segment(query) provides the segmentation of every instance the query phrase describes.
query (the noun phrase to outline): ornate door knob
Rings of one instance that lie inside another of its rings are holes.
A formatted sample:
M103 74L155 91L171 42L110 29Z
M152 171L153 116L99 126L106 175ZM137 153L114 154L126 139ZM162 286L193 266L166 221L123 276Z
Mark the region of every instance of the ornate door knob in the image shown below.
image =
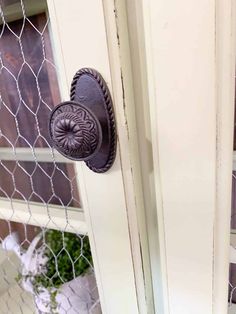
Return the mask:
M49 127L49 131L53 146L63 155L69 159L85 161L88 167L92 170L99 173L106 172L112 165L114 161L116 152L116 132L114 114L111 97L107 85L99 73L93 69L83 68L77 72L73 79L71 87L71 100L66 102L61 103L55 107L51 113Z

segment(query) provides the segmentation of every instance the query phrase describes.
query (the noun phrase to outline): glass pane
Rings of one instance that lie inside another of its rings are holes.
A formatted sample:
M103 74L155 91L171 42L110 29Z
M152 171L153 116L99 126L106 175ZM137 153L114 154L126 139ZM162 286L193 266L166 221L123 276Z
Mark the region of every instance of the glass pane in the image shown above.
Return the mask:
M52 39L50 35L50 24L45 1L37 1L3 0L1 4L2 15L0 21L0 84L1 88L0 99L0 159L0 196L5 197L65 206L80 207L75 169L73 163L68 164L55 162L49 136L48 127L50 113L53 107L58 104L61 100L57 76L57 68L54 61ZM34 151L39 148L49 150L47 161L38 159L38 155ZM24 161L24 156L19 161L15 150L16 148L24 149L25 158L29 161ZM4 158L3 149L9 149L6 161Z
M27 201L42 202L42 203L60 205L69 207L79 207L79 198L77 190L76 179L73 164L42 162L6 161L0 161L0 197L6 197L9 199L19 199Z
M16 223L0 220L0 239L1 243L0 252L0 295L1 313L61 313L99 314L101 313L89 242L87 235L70 233L51 229L43 229L31 225Z

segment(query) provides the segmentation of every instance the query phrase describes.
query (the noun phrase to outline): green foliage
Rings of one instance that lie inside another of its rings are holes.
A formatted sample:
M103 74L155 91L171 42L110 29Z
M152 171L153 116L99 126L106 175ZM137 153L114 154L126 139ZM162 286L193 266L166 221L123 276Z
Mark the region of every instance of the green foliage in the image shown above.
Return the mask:
M90 266L92 266L92 260L88 236L82 236L80 237L72 233L65 232L63 233L59 231L53 230L48 230L45 235L45 242L47 245L45 250L45 254L48 258L45 271L43 274L37 276L36 275L34 279L37 284L42 286L46 288L51 287L58 288L64 283L72 280L77 277L85 274Z
M62 284L70 281L77 277L85 274L92 265L92 258L90 248L89 240L87 236L78 236L72 233L56 231L57 230L46 230L44 240L45 246L44 253L48 259L44 272L36 276L31 273L26 275L19 274L16 279L19 283L23 280L29 280L33 286L34 292L37 294L45 288L47 289L50 294L50 304L47 305L50 307L50 313L57 314L57 307L56 296L59 288Z

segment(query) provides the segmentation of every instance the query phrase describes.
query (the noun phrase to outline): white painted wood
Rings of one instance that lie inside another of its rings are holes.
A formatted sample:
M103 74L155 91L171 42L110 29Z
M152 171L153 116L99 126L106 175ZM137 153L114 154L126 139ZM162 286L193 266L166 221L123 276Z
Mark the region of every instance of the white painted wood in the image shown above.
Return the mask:
M154 169L156 184L157 200L161 191L162 201L158 205L159 235L165 246L161 252L166 258L167 280L169 307L165 313L186 314L213 313L213 279L214 269L213 250L216 197L216 138L217 134L216 119L217 114L216 91L217 76L216 67L216 42L215 38L216 28L216 1L202 1L186 0L180 3L167 0L143 1L147 17L145 25L146 48L148 67L151 124L153 143Z
M123 99L120 91L121 83L121 77L112 70L112 79L110 71L109 57L106 34L110 31L104 27L104 12L102 1L82 1L71 0L69 6L66 0L48 0L49 12L52 23L52 32L55 37L54 45L60 56L57 60L60 71L59 75L66 78L67 84L63 84L63 98L69 97L69 85L74 74L79 68L87 66L97 69L104 77L114 97L119 137L119 144L122 148L120 152L118 145L117 157L112 169L104 174L96 174L90 171L84 164L76 163L81 196L89 233L102 309L103 313L133 313L139 313L139 306L136 293L136 278L133 265L134 258L140 258L140 252L136 251L132 256L133 241L131 245L130 237L136 241L139 237L134 222L131 226L129 219L134 209L133 191L133 183L130 179L130 166L128 152L124 153L127 144L126 121L124 117ZM129 198L124 190L133 192ZM113 10L111 18L115 19L115 15ZM110 64L115 61L111 57ZM122 169L121 167L120 158L122 158ZM139 268L139 272L143 271Z
M216 3L216 67L217 83L216 87L217 103L217 154L216 189L216 207L214 231L214 262L213 285L213 313L218 314L227 313L228 305L228 297L229 257L230 229L231 209L232 169L232 155L234 127L234 116L235 106L234 102L235 94L235 59L236 29L236 10L235 1L231 0L218 0Z
M149 252L150 258L154 301L155 303L155 313L168 313L168 302L167 279L165 252L165 241L163 229L162 212L162 198L160 186L158 179L158 157L155 153L153 161L153 150L156 146L156 142L152 142L151 128L150 121L150 111L149 104L153 102L153 98L155 91L155 87L153 83L152 73L152 58L150 55L152 48L148 46L150 31L150 20L148 2L140 0L126 1L129 33L129 40L131 55L135 104L136 117L138 126L136 131L138 135L139 152L141 163L141 168L145 209L146 220L148 233ZM157 174L154 181L154 173ZM151 72L146 70L151 68ZM157 208L158 210L158 220L157 217Z
M5 3L4 6L4 16L7 22L15 21L16 20L22 18L22 9L21 11L19 2L11 3L10 1L10 4ZM30 16L44 12L46 9L47 4L46 0L34 1L29 0L24 0L23 2L26 9L27 7L27 14L28 18ZM2 23L2 19L0 22L0 26Z
M17 200L10 200L0 197L0 218L2 219L25 223L48 228L67 231L71 232L75 232L83 234L87 234L87 225L85 222L84 214L81 209L65 208L57 206L33 202L28 202Z
M114 103L123 105L117 108L117 121L120 143L121 161L125 194L128 212L127 210L131 240L131 244L138 301L139 309L139 313L153 313L154 311L148 246L147 239L147 230L144 206L140 168L141 163L138 152L137 129L133 88L133 80L131 68L131 60L127 22L126 5L126 1L120 0L113 2L109 0L104 0L103 3L106 28L112 83L114 87L113 90ZM114 20L114 11L117 13Z
M33 148L35 149L25 148L16 147L13 149L14 148L1 147L0 150L0 159L3 160L8 160L27 161L48 162L53 162L51 161L69 163L73 163L73 161L68 159L64 157L55 150L54 149L46 148Z

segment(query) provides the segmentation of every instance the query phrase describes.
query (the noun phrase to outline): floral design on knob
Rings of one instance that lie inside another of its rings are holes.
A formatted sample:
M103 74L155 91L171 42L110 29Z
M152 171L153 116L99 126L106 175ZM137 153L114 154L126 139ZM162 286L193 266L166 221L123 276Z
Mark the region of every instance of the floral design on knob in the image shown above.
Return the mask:
M82 130L79 125L76 124L76 122L70 119L66 118L61 118L63 119L59 120L55 126L55 130L54 131L55 137L58 142L58 144L68 150L73 149L73 150L77 148L79 149L83 143L83 134Z
M67 157L71 159L82 160L90 160L100 147L102 137L101 132L101 127L97 119L90 110L79 104L72 101L69 102L66 102L59 105L55 108L52 114L50 125L50 134L53 141L54 145L60 153Z

